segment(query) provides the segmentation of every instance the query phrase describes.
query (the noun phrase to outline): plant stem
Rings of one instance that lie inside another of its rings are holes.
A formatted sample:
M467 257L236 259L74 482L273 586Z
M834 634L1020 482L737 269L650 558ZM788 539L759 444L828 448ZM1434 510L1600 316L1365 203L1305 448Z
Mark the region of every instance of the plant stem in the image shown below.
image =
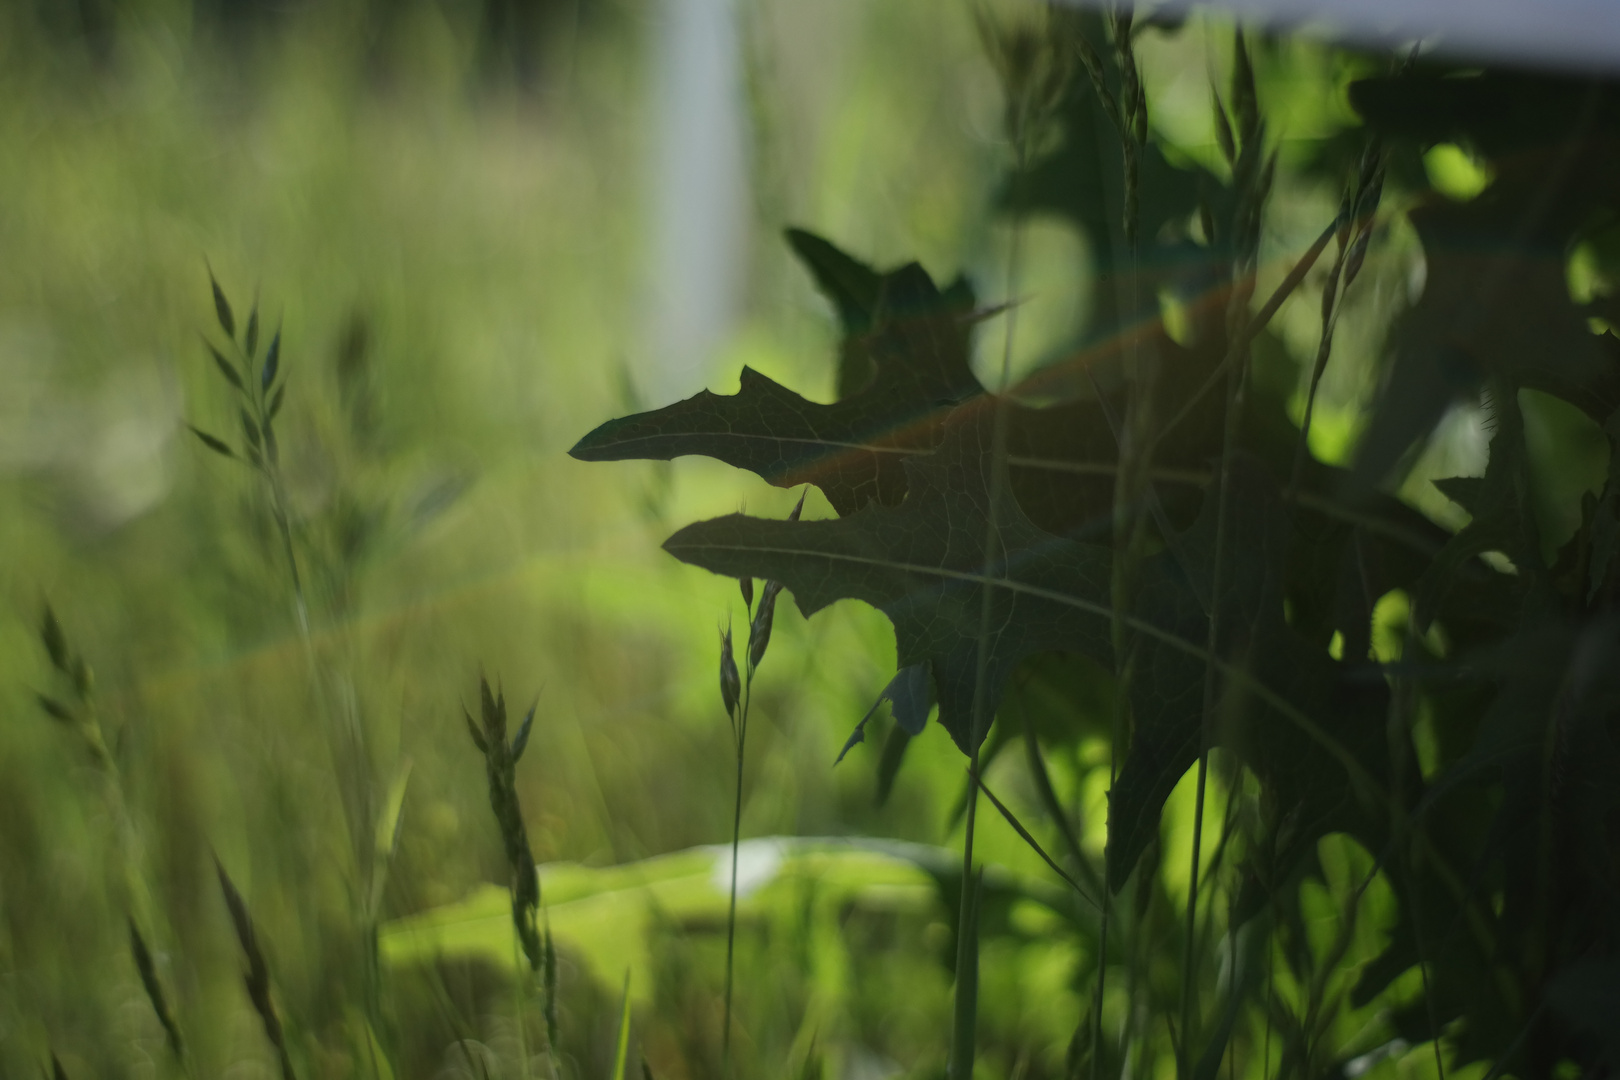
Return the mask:
M999 519L1002 499L1006 496L1007 408L1018 309L1016 305L1007 308L999 386L993 414L989 503L983 549L981 600L972 717L969 738L969 769L971 781L966 812L963 867L959 906L952 1046L949 1068L950 1080L971 1080L976 1050L977 973L976 890L972 863L979 785L979 745L992 720L986 682L989 665L995 577L1000 546ZM1022 212L1013 221L1008 247L1006 280L1009 299L1015 295L1022 236ZM1015 156L1014 189L1021 189L1026 169L1026 150L1021 121L1011 133Z
M734 824L731 858L730 892L728 913L724 997L724 1012L722 1046L723 1059L728 1058L732 1024L732 1010L734 957L740 840L740 825L743 790L743 775L747 726L753 669L751 664L744 685L744 696L737 728Z
M1156 357L1151 349L1144 355L1141 336L1133 333L1127 340L1125 363L1128 393L1122 422L1115 434L1118 456L1113 495L1113 562L1111 570L1111 625L1115 664L1115 697L1109 755L1110 795L1117 780L1121 750L1130 727L1130 697L1137 637L1130 616L1134 584L1146 537L1143 503L1158 507L1149 476L1156 439L1153 434ZM1116 219L1118 231L1110 230L1110 245L1124 271L1115 275L1116 317L1122 327L1136 320L1140 303L1138 238L1139 166L1147 135L1145 104L1132 41L1132 13L1126 9L1113 11L1110 17L1119 85L1116 109L1112 113L1123 158L1123 204ZM1097 1080L1102 1044L1102 1015L1114 884L1111 863L1105 853L1103 912L1099 930L1091 1077ZM1135 966L1127 949L1128 998L1135 987ZM1106 160L1107 150L1101 130L1096 133L1100 160Z
M977 934L976 892L972 864L979 777L979 753L976 745L970 755L971 792L967 806L962 878L959 903L955 966L956 984L953 1011L953 1029L949 1080L971 1080L976 1046Z

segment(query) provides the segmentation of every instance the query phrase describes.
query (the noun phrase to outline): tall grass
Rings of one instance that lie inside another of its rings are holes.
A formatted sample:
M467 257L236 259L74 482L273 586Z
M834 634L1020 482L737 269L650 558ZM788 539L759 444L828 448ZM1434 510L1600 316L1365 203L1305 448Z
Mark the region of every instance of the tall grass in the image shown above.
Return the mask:
M1253 843L1260 796L1208 753L1172 800L1150 868L1124 893L1097 862L1123 716L1107 701L1060 732L1033 678L997 719L982 702L974 724L1016 733L962 764L937 725L908 743L898 775L875 753L826 767L890 667L883 621L867 610L798 618L773 583L743 583L749 642L740 668L727 631L720 674L730 740L713 723L713 647L693 630L737 588L666 564L655 551L665 523L750 503L797 519L785 496L683 461L661 502L638 499L641 477L562 462L584 421L615 409L620 356L642 364L638 154L645 28L640 8L598 7L535 92L492 88L471 67L478 31L451 5L407 4L387 35L312 8L231 49L163 13L128 20L105 73L70 55L10 46L0 136L31 151L0 165L0 197L15 257L0 273L0 372L26 407L1 405L0 494L8 597L0 777L0 1073L217 1075L252 1067L289 1077L526 1075L541 1044L549 1076L705 1075L1094 1077L1169 1069L1203 1077L1191 1035L1225 1022L1213 1005L1246 994L1228 1067L1259 1079L1328 1062L1378 1022L1341 1004L1349 973L1373 954L1392 902L1359 848L1327 845L1328 885L1309 897L1333 940L1238 935L1229 924L1237 850ZM1025 293L1077 286L1085 267L1042 281L1021 220L1003 249L983 224L997 184L1024 185L1063 94L1083 78L1108 95L1124 160L1118 242L1135 250L1134 188L1161 109L1179 123L1171 60L1188 47L1120 16L1082 28L999 7L981 30L967 11L910 3L834 15L767 3L747 28L766 55L752 91L784 163L762 203L859 242L876 260L1005 272L1011 305L979 365L1010 383ZM831 325L774 245L775 219L758 228L747 320L726 353L797 386L833 384ZM1262 114L1269 70L1261 59L1235 73L1227 166L1244 177L1240 282L1314 290L1270 265L1260 214L1269 194L1318 211L1319 191L1273 187ZM1169 425L1143 390L1111 424L1120 450L1113 605L1125 614L1153 526L1155 441ZM829 857L753 896L737 895L744 816L752 835L881 837L920 877ZM1377 163L1355 181L1323 306L1305 416L1344 405L1324 366L1380 204ZM482 681L470 729L482 770L447 717L479 667L546 684L545 710L508 730L505 696ZM475 901L492 882L503 906L401 961L379 944L392 929ZM714 876L662 882L656 856L725 842ZM540 891L545 872L607 877L614 866L646 879L636 888ZM1116 700L1135 677L1131 626L1117 619ZM1254 307L1246 286L1233 291L1229 321L1246 350ZM1442 1068L1436 1046L1421 1061L1389 1051L1389 1070ZM1227 395L1239 412L1248 358L1234 355ZM800 70L832 54L848 65L830 82ZM1134 355L1136 385L1152 388L1156 358ZM1341 336L1335 368L1367 364ZM649 977L622 972L645 945ZM1186 153L1221 154L1219 130Z

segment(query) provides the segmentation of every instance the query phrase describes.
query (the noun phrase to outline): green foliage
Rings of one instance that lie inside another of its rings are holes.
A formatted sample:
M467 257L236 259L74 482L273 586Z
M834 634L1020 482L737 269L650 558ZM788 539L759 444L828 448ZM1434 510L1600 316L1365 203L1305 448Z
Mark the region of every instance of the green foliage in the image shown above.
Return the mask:
M1302 1080L1595 1076L1614 1069L1620 753L1616 545L1620 545L1620 109L1611 84L1375 57L1126 11L885 4L833 17L771 2L743 13L761 217L810 216L862 255L802 228L786 231L798 263L752 250L745 328L721 353L740 385L648 411L621 385L622 413L573 446L584 462L710 457L748 473L732 485L706 466L575 466L559 459L585 416L606 416L629 366L556 360L640 355L648 344L629 270L644 241L624 220L643 117L624 105L641 24L594 4L508 99L478 65L506 24L458 4L307 6L218 42L182 1L91 30L92 67L30 42L30 16L8 15L2 132L30 150L0 169L11 249L0 332L0 508L17 618L1 626L0 752L0 1074L325 1077L848 1076ZM481 667L548 688L521 719L487 680L458 721L455 700ZM834 40L848 67L811 81L771 48ZM1066 239L1057 271L1030 255L1036 235ZM248 279L283 292L265 309L231 283ZM94 500L73 495L73 476L114 476Z
M1614 938L1614 693L1605 656L1613 633L1611 480L1552 563L1545 562L1518 393L1547 392L1612 427L1620 399L1620 342L1570 298L1562 255L1619 213L1620 131L1611 88L1524 77L1407 71L1352 86L1371 140L1350 177L1323 314L1306 418L1327 362L1337 306L1367 258L1387 142L1397 154L1460 138L1482 155L1494 179L1468 203L1418 192L1407 213L1426 257L1422 295L1392 327L1384 386L1352 472L1304 457L1305 432L1291 435L1288 398L1249 355L1276 303L1252 322L1246 301L1260 209L1274 181L1248 59L1239 37L1231 122L1216 104L1230 184L1102 135L1131 97L1131 58L1115 38L1114 67L1072 84L1058 147L1009 181L1013 208L1062 207L1103 251L1095 277L1119 298L1094 331L1104 341L1158 290L1166 266L1183 282L1230 283L1230 304L1196 306L1190 345L1155 326L1080 361L1095 393L1044 409L1022 405L1073 368L1050 367L998 398L964 377L971 302L945 304L915 265L881 274L801 229L788 238L840 316L839 402L816 406L745 368L738 395L708 395L602 425L573 449L584 460L707 454L781 484L819 485L838 519L789 523L735 514L682 527L663 546L679 559L728 577L777 579L808 617L845 598L872 604L893 622L901 673L927 671L943 725L977 774L990 729L978 721L981 702L1006 725L1018 675L1040 656L1089 657L1083 678L1113 678L1126 694L1127 742L1110 789L1104 878L1115 897L1150 896L1164 806L1185 773L1200 765L1194 835L1203 829L1204 763L1223 750L1235 783L1218 845L1239 849L1229 871L1204 870L1194 843L1191 893L1224 882L1228 955L1217 983L1187 937L1179 1059L1192 1076L1214 1076L1247 1025L1246 1068L1272 1072L1253 1029L1276 1025L1283 1075L1312 1074L1354 1055L1348 1017L1382 1000L1389 1032L1521 1075L1544 1075L1562 1057L1595 1065L1607 1055L1590 1001L1608 993L1598 966ZM1471 520L1450 538L1374 489L1455 404L1479 398L1492 432L1485 475L1435 481ZM1339 880L1338 936L1318 943L1306 902L1324 845L1342 834L1377 857ZM1403 592L1414 597L1400 662L1376 664L1372 655L1375 602ZM1356 931L1363 896L1387 872L1397 918L1381 951ZM1259 963L1269 938L1293 988L1260 990ZM1091 1046L1081 1023L1078 1055L1140 1054L1132 1039ZM1154 521L1147 545L1117 525L1123 512ZM1419 769L1415 740L1424 725L1442 742ZM1119 207L1148 240L1120 245ZM1079 725L1090 695L1075 694L1060 723ZM1147 444L1128 440L1120 419L1147 425ZM977 951L957 993L976 997ZM1197 208L1204 237L1173 233ZM1399 975L1417 970L1422 993L1394 989ZM1435 625L1446 643L1439 655L1423 643ZM964 918L981 918L962 881ZM1133 495L1122 488L1136 468L1146 481ZM1222 371L1226 398L1204 393Z

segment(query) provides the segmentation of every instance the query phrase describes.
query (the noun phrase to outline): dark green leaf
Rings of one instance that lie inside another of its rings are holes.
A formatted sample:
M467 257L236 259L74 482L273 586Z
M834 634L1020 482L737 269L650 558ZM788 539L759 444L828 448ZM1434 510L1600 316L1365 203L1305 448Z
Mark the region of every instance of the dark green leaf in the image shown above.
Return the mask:
M1620 1028L1615 1021L1620 1015L1620 964L1611 956L1600 958L1587 957L1575 961L1556 973L1547 991L1548 1002L1568 1024L1600 1042L1609 1061L1620 1061Z
M869 265L852 257L821 237L802 229L788 228L785 233L790 246L812 273L820 290L833 302L845 335L859 335L870 329L875 318L883 285L883 277Z
M876 802L879 807L885 805L891 793L901 765L913 737L897 724L890 731L883 747L878 767Z
M1586 600L1589 605L1602 588L1608 578L1615 554L1620 548L1620 411L1616 411L1605 422L1604 431L1610 446L1610 461L1608 475L1601 493L1591 513L1590 532L1591 547L1586 584Z
M86 661L82 656L77 655L72 658L70 677L76 693L82 702L88 699L92 684L92 673Z
M43 710L54 719L64 722L71 722L75 719L73 712L67 705L56 699L44 694L36 694L36 699Z
M217 368L224 378L239 392L246 392L241 376L212 343L205 340L204 343Z
M1426 147L1445 142L1462 142L1493 160L1519 154L1530 148L1541 149L1576 134L1583 119L1591 114L1593 84L1581 78L1559 78L1500 70L1460 77L1454 72L1415 69L1396 76L1355 81L1349 88L1350 103L1374 131Z
M270 400L267 412L267 422L274 421L278 415L283 404L287 385L284 381L275 391Z
M483 734L482 734L468 711L463 707L463 713L469 734L478 750L487 755L488 747Z
M219 439L193 426L188 424L188 429L207 447L211 450L226 457L232 458L236 456L229 446Z
M520 760L526 748L538 703L538 698L527 712L512 742L511 751L511 757L514 762Z
M64 633L51 606L46 604L43 612L40 635L42 643L53 666L63 674L69 674L69 650Z
M506 743L506 714L504 704L504 692L498 695L491 688L486 678L480 678L480 695L484 730L490 738L490 742L493 747L503 747Z
M800 229L787 229L786 236L794 251L810 270L820 290L833 303L842 331L839 353L837 397L843 399L858 393L871 379L874 365L864 345L864 338L874 326L883 288L883 276L868 265L853 258L820 237Z
M983 392L969 367L969 336L973 318L971 294L941 294L921 268L913 264L884 276L875 326L857 345L875 372L861 392L831 405L813 403L747 367L742 370L740 392L728 397L705 392L672 407L608 422L582 439L569 453L579 460L669 459L690 454L709 456L750 471L783 488L807 482L819 485L839 514L848 514L872 502L893 506L905 495L905 456L934 446L940 420L959 403Z
M281 331L278 327L266 351L260 377L261 391L268 391L276 379L279 367L279 356L281 337Z
M1593 190L1609 172L1601 168L1578 168L1564 156L1550 152L1518 161L1479 197L1462 204L1435 199L1408 213L1423 246L1425 273L1423 293L1411 311L1396 324L1387 384L1358 450L1357 469L1368 482L1382 480L1416 440L1427 434L1451 403L1470 397L1487 384L1541 390L1571 403L1601 423L1620 405L1620 367L1587 325L1585 314L1570 298L1564 259L1573 237L1605 190Z
M1499 383L1489 399L1495 429L1484 478L1459 477L1435 481L1436 487L1470 513L1472 520L1441 549L1418 585L1413 615L1419 630L1427 630L1443 598L1470 561L1485 552L1497 551L1507 555L1519 572L1517 587L1528 594L1541 594L1541 601L1550 604L1538 530L1533 509L1528 503L1528 457L1524 441L1524 426L1516 395L1511 388Z
M834 764L839 763L853 746L865 740L865 726L885 701L891 704L891 714L899 728L910 736L919 735L925 725L933 703L932 680L926 662L902 669L889 682L855 728Z
M209 274L212 293L219 325L230 339L234 340L235 325L234 318L230 304L210 269Z
M246 409L242 407L239 411L239 418L247 446L257 451L261 445L261 435L258 425Z
M244 349L249 360L255 356L257 347L259 330L259 312L256 298L245 329Z
M908 461L910 494L900 508L872 507L838 521L791 523L730 517L688 526L664 545L677 558L729 576L755 575L783 581L806 616L840 598L858 598L884 611L894 623L901 665L931 664L943 724L964 752L983 741L987 724L972 715L984 595L990 481L988 409L954 416L938 452ZM1336 662L1289 631L1278 576L1287 543L1280 500L1252 463L1236 471L1223 601L1223 680L1240 698L1266 687L1271 707L1254 706L1247 726L1210 737L1236 745L1290 808L1298 804L1311 830L1341 825L1358 804L1345 792L1344 769L1380 776L1383 751L1378 725L1367 725L1369 711L1383 708L1380 686L1357 690L1343 685ZM1195 577L1208 582L1213 564L1214 499L1178 546L1183 554L1161 553L1144 563L1132 625L1144 636L1132 698L1136 733L1111 801L1109 854L1117 887L1157 828L1159 810L1174 785L1196 758L1202 740L1206 617ZM988 563L991 638L984 666L988 709L995 710L1010 672L1025 658L1043 652L1078 652L1112 666L1108 549L1043 534L1012 504L1000 510L999 541Z
M911 457L905 463L910 494L900 507L873 506L838 521L793 522L758 520L735 515L686 527L664 545L677 558L732 577L755 576L784 583L806 616L841 598L856 597L882 609L895 624L902 667L932 663L942 722L964 751L984 735L971 736L973 687L980 622L989 480L987 412L972 411L948 425L950 431L937 454ZM1105 598L1111 560L1104 549L1059 540L1039 532L1010 502L1004 507L999 548L1009 555L988 560L993 580L1011 574L1018 588L993 590L991 625L999 628L988 662L992 705L1008 673L1024 655L1048 649L1109 650Z
M914 665L898 672L885 689L883 697L891 702L893 718L902 728L914 736L921 733L933 704L933 685L929 670L923 665Z

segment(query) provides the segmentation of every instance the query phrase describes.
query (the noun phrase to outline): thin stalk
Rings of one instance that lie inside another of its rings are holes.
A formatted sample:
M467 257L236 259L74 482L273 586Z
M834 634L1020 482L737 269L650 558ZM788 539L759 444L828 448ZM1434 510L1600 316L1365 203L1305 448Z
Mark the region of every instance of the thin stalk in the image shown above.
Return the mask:
M723 1059L728 1059L732 1024L732 1011L737 895L740 842L740 826L743 791L743 775L747 725L754 667L750 665L744 685L744 696L737 726L734 816L727 931L722 1051Z
M952 1047L950 1061L950 1080L971 1080L976 1047L976 965L977 957L976 906L977 892L972 872L973 847L979 779L979 755L976 745L970 754L969 772L973 782L966 813L962 887L960 891L955 964L956 986L953 1007Z
M514 931L512 938L514 966L520 975L513 981L514 1016L519 1056L519 1069L522 1080L529 1080L531 1074L527 1041L526 1026L524 1019L524 983L527 977L523 974L527 966L523 957L517 933Z
M1076 866L1077 870L1095 894L1101 897L1101 906L1107 906L1111 901L1095 871L1081 849L1078 838L1069 823L1048 774L1035 732L1026 724L1025 738L1028 762L1038 795L1049 816L1054 819L1065 845L1067 853Z
M979 785L979 743L990 724L987 688L995 579L1000 543L1000 511L1006 485L1008 387L1011 381L1011 360L1015 341L1018 307L1007 308L998 393L993 416L989 502L983 552L980 621L977 643L974 699L969 744L969 774L972 779L966 811L962 881L960 890L950 1080L971 1080L976 1050L977 977L976 888L973 872L973 853ZM1022 217L1013 219L1008 248L1006 276L1008 295L1015 296L1022 237ZM1016 160L1013 183L1020 188L1026 171L1025 135L1021 120L1011 134ZM976 977L967 978L970 969Z
M1302 283L1340 227L1340 219L1336 217L1300 259L1262 307L1247 323L1240 340L1246 348L1261 332L1280 308L1282 304ZM1226 372L1231 356L1230 349L1227 358L1215 369L1169 421L1157 432L1156 441L1161 441L1183 421ZM1254 282L1253 271L1234 285L1252 290Z
M1370 242L1374 216L1381 198L1384 174L1383 148L1376 135L1364 149L1360 166L1342 202L1338 232L1338 250L1322 295L1322 325L1317 353L1313 367L1289 488L1291 493L1298 489L1308 452L1308 439L1314 415L1314 406L1320 383L1330 358L1334 337L1345 297L1363 265Z
M1133 600L1132 588L1146 537L1141 495L1144 491L1157 509L1157 499L1148 478L1155 441L1153 434L1154 355L1142 356L1140 335L1129 336L1125 361L1128 393L1123 421L1116 435L1118 457L1113 500L1113 558L1111 570L1111 635L1115 659L1116 693L1109 752L1110 793L1117 782L1120 752L1130 724L1130 697L1137 637L1129 615ZM1123 8L1109 14L1119 76L1119 95L1112 113L1122 154L1122 205L1110 240L1115 252L1123 255L1124 272L1115 276L1116 305L1122 325L1136 317L1140 303L1138 245L1139 165L1147 134L1146 102L1132 44L1132 11ZM1112 862L1105 855L1103 877L1104 902L1098 944L1091 1079L1098 1080L1102 1043L1102 1019L1112 905L1105 900L1113 895ZM1134 992L1136 966L1128 954L1128 981ZM1106 149L1099 131L1099 149L1106 160Z
M1101 904L1091 896L1050 856L1010 809L984 784L982 778L973 778L976 785L1007 822L1027 845L1084 900L1100 912Z
M1267 1080L1267 1075L1270 1068L1270 1051L1272 1028L1272 1011L1275 1005L1274 987L1275 967L1275 953L1276 947L1274 942L1268 942L1267 955L1268 960L1267 973L1266 1006L1264 1012L1265 1020L1263 1042L1263 1053L1261 1065L1261 1080Z
M1182 1034L1178 1075L1184 1078L1190 1076L1192 1031L1194 1012L1193 1008L1197 901L1198 897L1202 823L1206 796L1208 752L1206 731L1205 744L1199 755L1195 803L1192 846L1190 861L1189 891L1186 910L1185 945L1181 986L1180 1023Z
M1407 765L1406 749L1409 743L1411 699L1416 690L1410 680L1397 677L1391 694L1387 741L1391 758L1391 820L1399 820L1402 816ZM1405 861L1405 874L1411 899L1412 928L1418 955L1418 965L1430 1028L1434 1035L1433 1044L1438 1080L1446 1080L1442 1042L1428 970L1429 962L1424 940L1419 887L1416 878L1417 851L1415 842ZM1416 652L1417 632L1415 620L1409 617L1407 621L1402 659ZM1413 840L1423 835L1414 829Z
M1243 147L1234 165L1234 184L1239 195L1233 223L1235 261L1232 269L1233 285L1226 316L1228 345L1221 367L1227 372L1228 390L1216 502L1216 520L1203 693L1185 930L1185 942L1180 993L1181 1042L1178 1055L1178 1077L1189 1080L1193 1062L1195 1010L1194 992L1201 839L1207 790L1208 758L1220 678L1213 658L1219 655L1233 459L1241 426L1247 385L1251 318L1248 312L1258 246L1260 214L1266 194L1262 176L1263 126L1252 107L1240 114ZM1241 30L1235 39L1242 72L1248 70Z
M1324 286L1323 301L1323 322L1316 356L1314 361L1289 484L1290 495L1297 491L1300 485L1308 452L1308 439L1314 416L1314 406L1320 383L1331 355L1333 340L1339 315L1342 292L1340 286L1348 249L1341 230L1339 249Z

